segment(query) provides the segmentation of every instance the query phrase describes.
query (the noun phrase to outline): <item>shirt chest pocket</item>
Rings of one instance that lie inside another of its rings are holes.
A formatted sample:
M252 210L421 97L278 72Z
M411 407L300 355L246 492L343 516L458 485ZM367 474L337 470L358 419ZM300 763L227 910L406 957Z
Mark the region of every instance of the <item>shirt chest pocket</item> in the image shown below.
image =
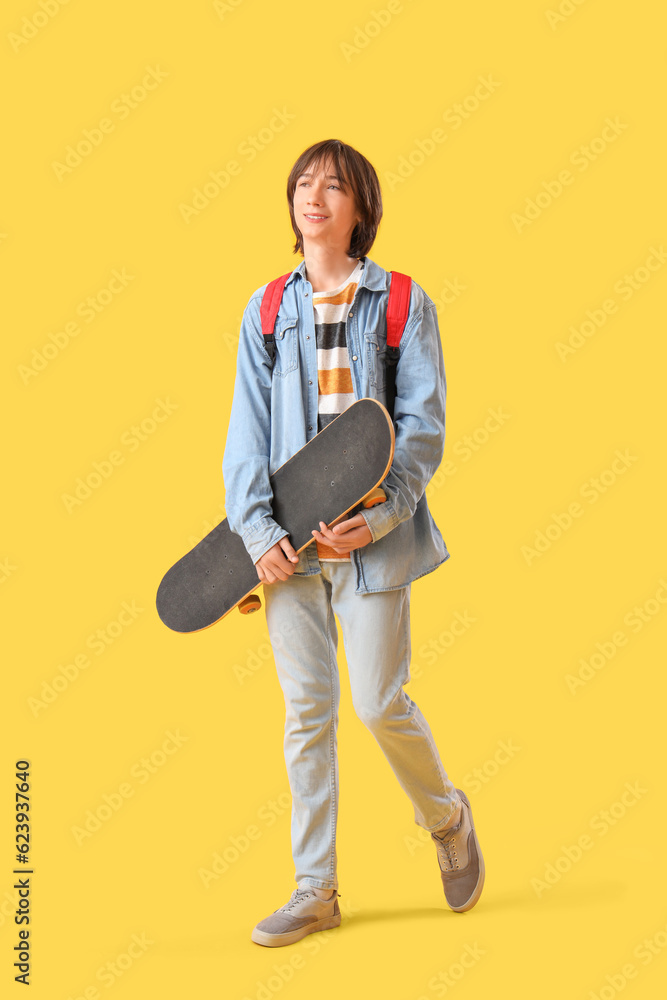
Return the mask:
M366 356L370 385L379 390L384 390L386 387L386 338L374 332L364 334Z
M298 363L298 317L288 318L277 320L274 331L275 355L273 374L279 377L283 377L297 369Z

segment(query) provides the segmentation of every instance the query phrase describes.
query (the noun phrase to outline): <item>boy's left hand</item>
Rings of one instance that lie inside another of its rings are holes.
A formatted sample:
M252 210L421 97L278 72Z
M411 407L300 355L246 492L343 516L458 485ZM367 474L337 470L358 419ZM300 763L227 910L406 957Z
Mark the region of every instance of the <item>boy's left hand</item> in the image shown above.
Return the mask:
M312 534L318 542L325 543L341 554L345 554L362 547L372 542L372 535L362 514L358 514L335 525L332 529L328 528L324 522L320 520L320 531L313 530Z

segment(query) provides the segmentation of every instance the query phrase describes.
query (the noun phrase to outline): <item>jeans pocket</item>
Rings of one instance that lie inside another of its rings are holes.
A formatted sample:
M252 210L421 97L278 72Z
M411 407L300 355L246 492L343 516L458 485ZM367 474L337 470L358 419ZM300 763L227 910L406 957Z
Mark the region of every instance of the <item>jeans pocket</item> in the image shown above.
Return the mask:
M282 377L296 370L298 366L298 318L288 318L276 323L274 332L275 348L276 352L273 370L274 375Z

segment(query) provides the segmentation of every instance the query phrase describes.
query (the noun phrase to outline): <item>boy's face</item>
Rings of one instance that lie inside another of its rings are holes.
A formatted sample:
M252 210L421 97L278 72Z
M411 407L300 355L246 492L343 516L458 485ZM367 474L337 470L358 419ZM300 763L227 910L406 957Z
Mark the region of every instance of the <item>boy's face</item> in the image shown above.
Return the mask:
M340 180L331 164L316 164L310 166L297 180L293 202L295 221L302 234L305 254L309 247L321 246L348 251L353 230L360 220L353 193L348 184L346 193L342 189Z

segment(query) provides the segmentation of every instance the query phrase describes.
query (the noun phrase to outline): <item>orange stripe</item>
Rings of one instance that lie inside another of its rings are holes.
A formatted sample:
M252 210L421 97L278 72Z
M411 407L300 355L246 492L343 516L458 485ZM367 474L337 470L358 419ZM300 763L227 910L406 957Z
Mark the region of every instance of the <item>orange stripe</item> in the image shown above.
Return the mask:
M350 559L349 554L341 554L329 546L322 543L316 542L317 552L319 559L328 559L332 558L337 559Z
M323 296L313 293L313 302L315 305L330 304L343 304L352 303L357 286L356 282L348 285L340 292L332 296Z
M350 369L346 368L336 368L338 369L322 370L318 371L318 384L320 394L343 393L352 393L353 389Z

